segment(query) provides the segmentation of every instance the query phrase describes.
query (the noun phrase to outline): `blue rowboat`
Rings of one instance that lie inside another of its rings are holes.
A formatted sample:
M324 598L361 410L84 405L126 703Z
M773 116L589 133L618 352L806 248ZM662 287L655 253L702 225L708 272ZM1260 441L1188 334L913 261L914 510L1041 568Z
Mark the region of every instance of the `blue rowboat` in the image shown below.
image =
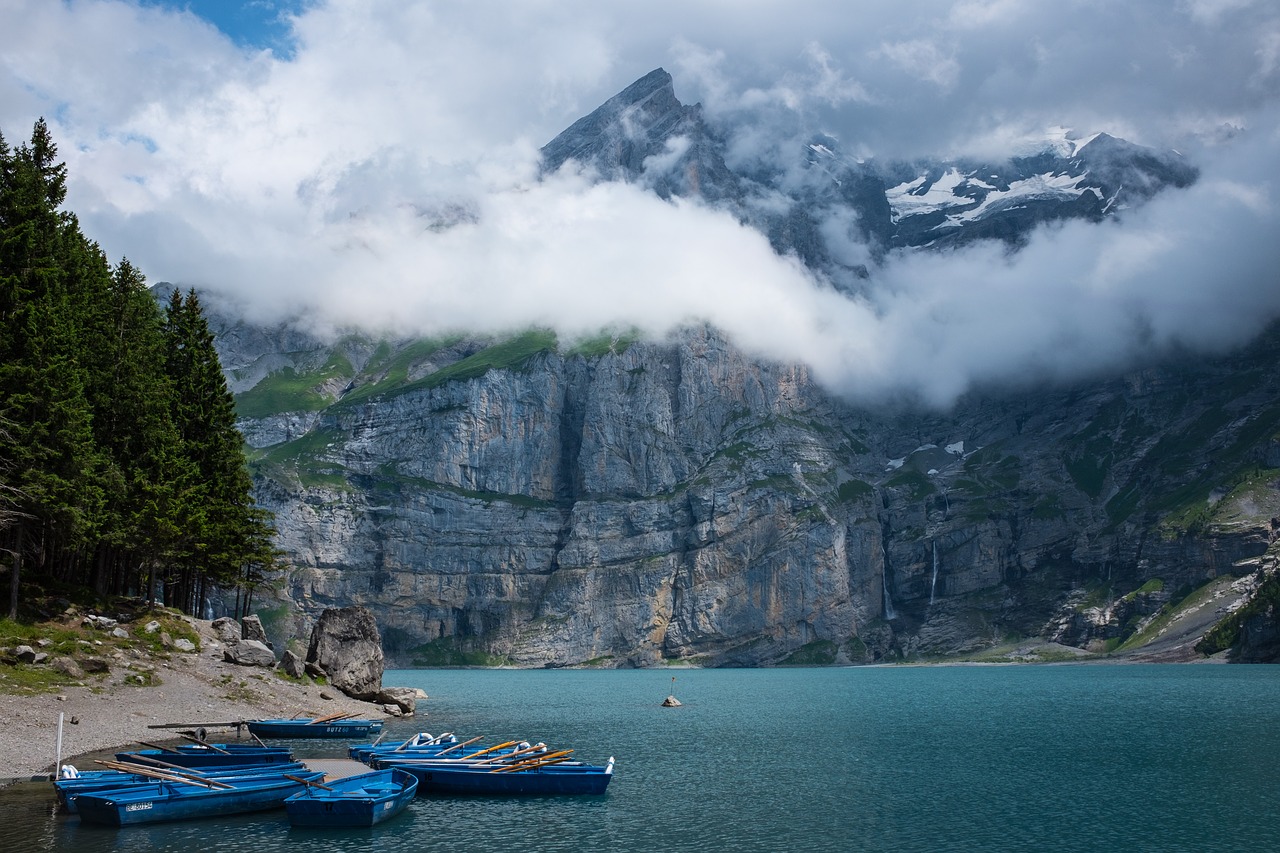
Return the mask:
M206 787L200 784L165 781L134 785L113 790L77 795L77 808L82 822L122 826L238 814L281 807L287 797L303 789L306 783L321 780L324 772L302 772L292 779L282 775L222 781L227 787Z
M418 778L418 791L423 794L504 795L597 795L605 793L614 769L614 759L610 758L606 766L590 765L577 765L566 767L553 764L532 767L528 769L511 769L509 765L496 768L469 766L444 766L437 764L416 765L408 763L397 766Z
M98 792L128 787L132 785L154 783L155 777L143 774L148 771L157 771L157 768L145 768L142 772L136 773L120 770L82 771L73 776L61 776L54 781L55 793L61 808L70 814L78 812L77 797L81 794ZM180 771L190 775L194 779L208 778L226 781L233 777L278 776L282 773L306 772L306 768L300 761L285 764L269 765L253 765Z
M157 749L147 749L130 752L120 752L115 754L116 759L122 761L134 761L138 755L189 768L194 767L204 768L233 765L286 763L294 760L291 752L288 748L240 744L217 744L210 746L181 746L169 751Z
M324 785L308 785L304 790L288 797L284 803L291 825L295 827L368 827L382 822L402 812L415 796L418 784L417 778L411 774L400 770L383 770L344 778Z
M380 720L354 719L327 720L323 717L315 719L276 719L247 721L246 725L251 733L260 737L285 738L363 738L379 732L383 726Z

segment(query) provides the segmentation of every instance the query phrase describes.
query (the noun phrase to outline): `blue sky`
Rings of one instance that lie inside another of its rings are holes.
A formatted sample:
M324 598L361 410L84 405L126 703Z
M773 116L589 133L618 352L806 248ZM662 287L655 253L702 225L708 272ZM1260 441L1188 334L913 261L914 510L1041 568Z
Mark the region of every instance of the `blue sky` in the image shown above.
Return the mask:
M144 0L144 4L180 11L188 11L211 23L238 45L253 48L270 49L284 56L292 55L294 46L286 16L298 13L315 0L249 0L242 2L235 0Z
M886 389L900 383L946 395L1029 363L1079 371L1082 349L1093 367L1124 364L1138 338L1225 346L1280 312L1280 10L1275 0L734 0L513 0L504 3L449 0L0 0L0 131L14 144L44 115L70 168L68 205L113 261L125 255L152 280L195 286L239 300L259 320L304 315L320 325L354 324L409 333L504 330L552 323L567 337L614 325L638 326L658 336L689 321L711 321L753 353L805 363L832 385ZM1064 127L1182 151L1203 171L1201 182L1102 225L1044 229L1015 257L984 246L930 260L893 255L874 267L863 296L846 300L726 213L692 202L666 203L637 185L600 185L572 172L539 181L537 148L627 85L660 65L673 74L676 97L733 131L733 157L783 163L815 132L832 134L847 153L871 157L1007 156ZM446 230L423 229L423 215L435 211L462 224Z

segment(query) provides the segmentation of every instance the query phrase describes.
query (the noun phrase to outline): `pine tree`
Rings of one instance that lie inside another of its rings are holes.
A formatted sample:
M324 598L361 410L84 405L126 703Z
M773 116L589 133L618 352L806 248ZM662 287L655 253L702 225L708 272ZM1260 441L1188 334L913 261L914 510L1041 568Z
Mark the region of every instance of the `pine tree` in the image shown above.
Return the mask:
M274 532L252 503L252 483L244 459L243 438L236 427L234 400L227 387L204 312L194 289L184 295L176 289L170 299L165 325L167 338L166 366L174 387L174 421L186 459L190 462L196 480L188 494L202 497L198 504L190 505L184 562L180 576L171 579L180 606L196 608L209 582L228 587L238 584L245 564L260 559L264 541Z
M7 550L12 554L10 616L16 616L22 565L29 551L41 555L37 569L46 574L69 572L77 552L91 536L102 505L102 493L94 477L99 463L92 438L90 410L84 393L85 379L78 357L81 344L75 322L70 273L85 262L84 242L74 217L57 211L65 196L66 166L56 162L56 148L42 119L35 124L31 142L5 154L0 170L0 417L11 426L0 450L9 478L7 485L18 495L18 518L9 531Z
M66 191L66 173L44 121L38 121L29 142L13 150L0 134L0 554L10 557L10 616L17 613L22 578L90 586L100 593L154 592L158 574L168 601L194 613L210 585L251 587L277 560L270 514L254 506L233 404L198 297L175 292L166 313L155 303L140 271L125 258L113 270L101 248L82 234L74 214L60 210Z

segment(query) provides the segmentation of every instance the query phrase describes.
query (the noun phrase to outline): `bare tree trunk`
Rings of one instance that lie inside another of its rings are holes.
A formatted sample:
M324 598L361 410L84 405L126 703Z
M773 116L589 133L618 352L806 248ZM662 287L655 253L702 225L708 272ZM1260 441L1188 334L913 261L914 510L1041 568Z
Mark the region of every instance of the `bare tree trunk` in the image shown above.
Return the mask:
M16 620L18 615L19 589L23 551L25 524L20 520L16 526L15 539L15 545L12 555L12 562L9 612L8 617L12 620Z

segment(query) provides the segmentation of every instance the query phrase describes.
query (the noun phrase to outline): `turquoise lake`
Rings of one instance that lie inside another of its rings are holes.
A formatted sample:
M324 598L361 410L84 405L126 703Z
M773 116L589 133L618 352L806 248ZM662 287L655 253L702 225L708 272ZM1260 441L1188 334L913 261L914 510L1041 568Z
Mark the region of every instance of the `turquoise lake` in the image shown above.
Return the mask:
M422 687L429 695L416 718L391 723L389 738L447 731L493 743L514 738L541 740L595 764L614 756L618 765L607 795L588 798L418 798L407 813L373 831L292 830L282 810L226 819L121 829L81 826L75 817L54 813L48 786L26 785L0 791L0 851L105 851L439 851L484 850L578 851L1227 851L1280 850L1280 666L1061 665L710 670L551 671L389 670L384 684ZM290 741L298 756L344 755L346 742ZM662 709L660 701L672 691L685 704Z

